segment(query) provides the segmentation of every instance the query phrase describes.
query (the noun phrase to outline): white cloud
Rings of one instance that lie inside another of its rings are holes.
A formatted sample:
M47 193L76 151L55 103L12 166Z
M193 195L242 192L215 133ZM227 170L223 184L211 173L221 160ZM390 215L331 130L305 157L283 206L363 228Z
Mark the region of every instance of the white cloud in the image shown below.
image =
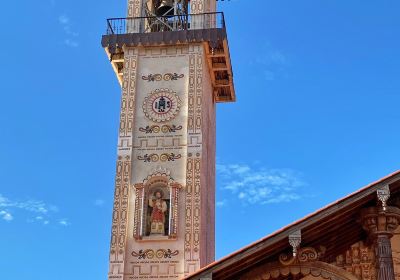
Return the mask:
M59 224L63 226L69 226L72 224L66 219L62 219L58 221Z
M271 46L271 44L267 43L263 46L263 52L262 54L257 56L257 58L253 61L256 63L261 64L265 66L282 66L287 65L289 64L289 60L287 56L281 51Z
M51 222L44 217L42 216L37 216L35 219L36 221L43 224L43 225L47 225Z
M7 211L4 210L0 211L0 218L8 222L12 221L14 219L12 215Z
M264 79L268 81L272 81L280 77L287 77L287 68L290 64L290 61L287 55L282 51L275 48L269 43L265 43L263 47L263 52L254 59L249 62L252 64L257 64L263 67Z
M68 17L65 15L60 15L58 19L60 24L65 25L69 24L70 20L69 17Z
M102 199L97 199L94 201L94 205L97 206L99 206L100 207L104 205L105 201Z
M49 210L53 212L58 212L59 210L59 208L57 206L53 205L49 205Z
M240 200L246 203L255 204L266 204L288 202L300 199L303 197L299 192L299 188L305 185L301 178L301 174L289 169L278 169L256 168L249 165L233 164L226 165L222 164L216 164L217 172L220 176L223 190L228 190Z
M41 223L45 225L49 224L54 214L59 211L58 207L53 205L49 205L42 201L33 199L23 200L12 200L0 194L0 219L7 221L14 220L14 216L18 217L19 216L26 218L27 222L32 223ZM10 211L11 209L13 213L13 216Z
M69 39L65 39L64 41L65 45L69 46L70 47L78 47L79 45L80 44L76 41Z
M275 73L270 70L265 70L264 72L264 76L266 80L271 81L273 81L275 78Z
M216 204L217 207L223 207L227 205L227 200L225 199L221 201L217 201Z
M25 201L13 201L5 197L1 194L0 195L0 209L3 208L15 208L23 210L34 213L47 214L50 210L51 212L53 208L47 206L43 201L35 200L30 199Z
M66 15L61 15L58 17L58 21L59 23L62 27L66 36L65 41L64 39L64 44L70 47L74 47L75 48L79 46L79 43L75 38L79 36L79 33L75 32L72 27L72 24L70 18Z

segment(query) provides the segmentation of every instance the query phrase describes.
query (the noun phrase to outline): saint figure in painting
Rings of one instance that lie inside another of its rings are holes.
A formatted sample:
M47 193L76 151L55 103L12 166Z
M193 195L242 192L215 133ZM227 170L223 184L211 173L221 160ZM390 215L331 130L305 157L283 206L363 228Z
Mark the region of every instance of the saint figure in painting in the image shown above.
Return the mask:
M149 199L149 207L151 207L152 208L150 220L151 224L150 234L160 234L164 235L165 233L165 228L166 212L168 209L166 201L163 199L163 195L161 191L158 190L154 192L154 196L153 197Z

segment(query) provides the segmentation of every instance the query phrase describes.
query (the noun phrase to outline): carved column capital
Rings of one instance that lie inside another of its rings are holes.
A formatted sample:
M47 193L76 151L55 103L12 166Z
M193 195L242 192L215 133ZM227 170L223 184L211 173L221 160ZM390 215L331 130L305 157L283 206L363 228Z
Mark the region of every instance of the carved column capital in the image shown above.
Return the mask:
M393 233L400 224L400 208L387 206L386 210L376 207L372 207L361 210L361 222L363 227L368 233L372 239L372 240L376 239L377 235L386 235L390 238L392 237Z
M374 242L376 261L377 280L395 280L392 251L390 238L393 236L393 233L399 225L400 221L400 208L387 206L382 208L378 207L372 207L361 210L361 222L364 229L368 232L370 239Z

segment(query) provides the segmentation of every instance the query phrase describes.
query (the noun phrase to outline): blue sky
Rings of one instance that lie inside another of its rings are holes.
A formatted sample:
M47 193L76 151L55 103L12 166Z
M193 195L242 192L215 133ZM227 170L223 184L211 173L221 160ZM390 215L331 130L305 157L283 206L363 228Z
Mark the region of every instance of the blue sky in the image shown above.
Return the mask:
M400 19L398 15L400 4L397 0L363 1L359 0L345 1L263 1L233 0L220 5L226 16L238 101L234 104L219 104L217 115L217 259L279 228L372 181L400 168L399 122L400 86ZM100 44L100 36L106 29L105 18L125 16L126 1L66 1L54 0L32 1L4 1L0 20L2 28L0 102L0 238L2 278L9 280L30 279L38 280L57 279L106 279L115 166L120 88Z

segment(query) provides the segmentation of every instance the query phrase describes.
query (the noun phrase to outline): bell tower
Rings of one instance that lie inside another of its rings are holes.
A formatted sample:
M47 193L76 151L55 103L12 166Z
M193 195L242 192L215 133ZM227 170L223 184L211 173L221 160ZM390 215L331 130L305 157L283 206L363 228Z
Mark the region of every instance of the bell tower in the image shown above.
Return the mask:
M233 78L224 17L223 13L216 12L216 0L128 0L128 17L107 19L107 34L102 36L102 43L122 89L115 186L115 193L112 220L109 272L109 279L180 279L214 261L215 187L215 103L235 101Z

